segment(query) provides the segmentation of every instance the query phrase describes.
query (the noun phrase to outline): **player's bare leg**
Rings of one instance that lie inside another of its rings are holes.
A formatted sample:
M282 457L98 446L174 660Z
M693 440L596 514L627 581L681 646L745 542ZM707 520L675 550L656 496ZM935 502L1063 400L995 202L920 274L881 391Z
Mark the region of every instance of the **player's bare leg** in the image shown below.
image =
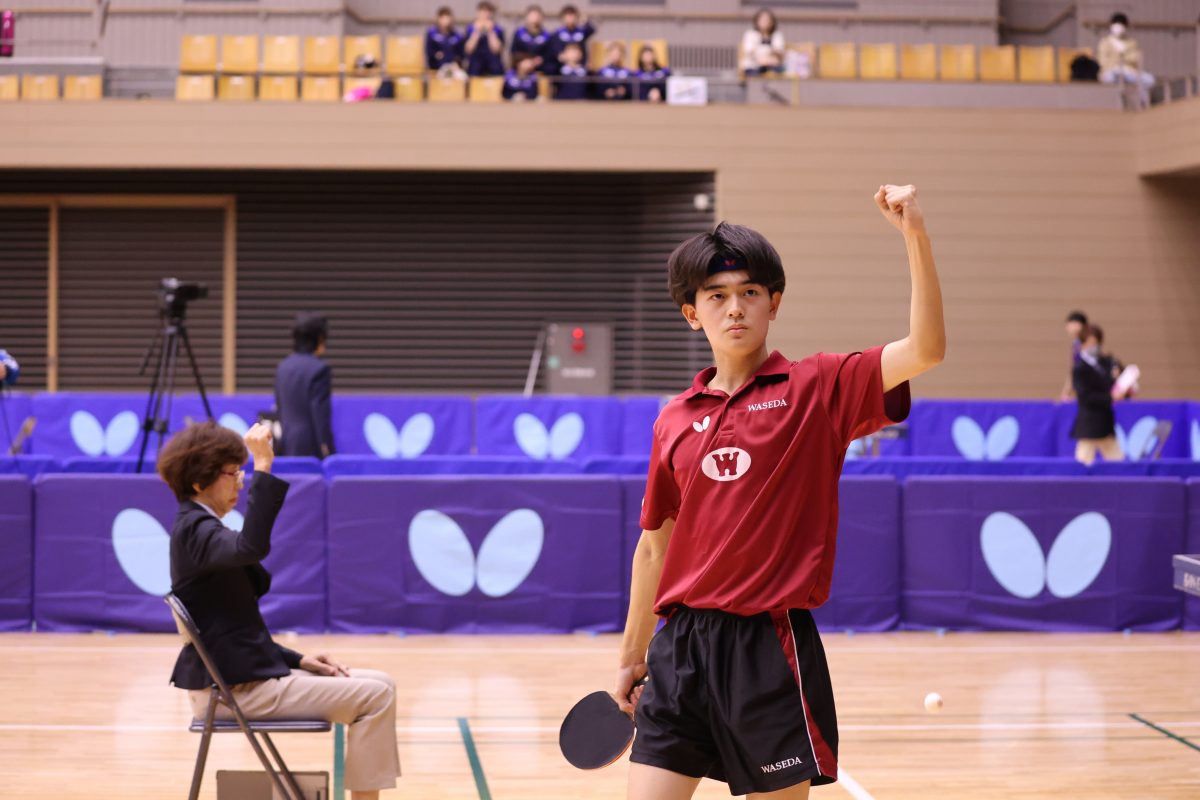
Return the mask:
M699 784L700 779L645 764L631 763L630 767L627 800L690 800Z
M746 800L754 800L758 798L768 798L771 800L808 800L811 783L807 781L800 784L772 792L764 793L751 793L746 795Z

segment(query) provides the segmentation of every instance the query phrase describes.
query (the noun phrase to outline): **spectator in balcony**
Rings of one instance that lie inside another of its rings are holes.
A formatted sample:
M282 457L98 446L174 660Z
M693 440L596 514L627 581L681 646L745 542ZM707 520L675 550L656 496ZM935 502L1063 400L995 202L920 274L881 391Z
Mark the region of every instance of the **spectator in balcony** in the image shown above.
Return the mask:
M503 98L510 101L518 101L537 100L539 95L538 76L535 70L535 64L539 63L537 58L528 52L513 53L513 67L506 75L502 93Z
M462 66L464 37L455 29L455 21L453 11L448 7L444 6L438 9L435 24L428 29L425 39L425 52L427 65L430 70L441 71L445 68L455 69Z
M657 53L652 45L643 45L638 53L637 86L637 96L639 100L650 102L664 102L666 98L666 80L671 74L671 70L658 64Z
M554 95L556 100L585 100L588 96L588 72L582 65L582 48L578 43L570 42L562 50L560 54L561 63L555 82L555 90Z
M1105 83L1126 83L1135 85L1138 90L1141 106L1149 106L1149 91L1155 82L1154 76L1143 70L1142 54L1136 40L1129 35L1129 19L1124 13L1116 13L1111 16L1109 32L1099 42L1097 55L1100 66L1100 80Z
M629 101L632 96L632 86L630 80L632 73L625 65L626 48L623 42L610 42L605 51L605 63L594 73L593 95L596 99L622 101Z
M544 27L544 14L542 8L537 4L528 6L525 15L524 24L515 31L512 43L512 59L515 67L519 55L527 55L533 58L533 69L540 73L545 71L550 57L551 35Z
M1075 459L1086 465L1092 465L1098 452L1107 461L1123 461L1123 454L1115 433L1115 420L1112 391L1116 369L1113 359L1103 353L1103 332L1097 325L1088 325L1082 347L1072 372L1072 380L1078 406L1077 416L1070 436L1077 441Z
M743 35L740 51L740 64L745 76L762 76L782 73L784 69L784 58L785 44L783 35L778 29L778 25L775 15L770 9L762 8L755 13L752 28Z
M473 76L504 75L503 61L504 39L504 30L495 21L495 6L488 0L482 0L477 6L475 20L467 27L464 48L468 75Z
M581 55L579 66L586 67L587 57L587 41L595 33L595 29L587 18L582 16L577 8L572 5L564 5L560 13L561 26L553 35L550 48L551 64L546 71L554 73L558 72L562 63L562 53L569 44L578 44Z

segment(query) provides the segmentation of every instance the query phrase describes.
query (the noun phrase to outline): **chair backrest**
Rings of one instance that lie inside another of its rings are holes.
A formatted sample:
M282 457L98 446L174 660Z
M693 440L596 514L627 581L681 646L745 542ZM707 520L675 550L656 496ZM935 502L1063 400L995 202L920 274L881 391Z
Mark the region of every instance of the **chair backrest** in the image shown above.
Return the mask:
M221 75L218 80L218 99L230 101L251 101L256 99L255 77L251 75Z
M301 91L301 100L305 102L336 102L341 99L340 86L340 79L335 76L317 76L305 75L302 80Z
M468 96L469 101L475 103L497 103L503 101L502 94L504 79L499 77L473 77L469 79Z
M298 97L297 77L288 75L264 75L261 79L259 93L260 100L269 101L296 101Z
M1071 65L1075 58L1082 55L1092 56L1093 52L1091 48L1061 47L1057 49L1057 73L1059 82L1071 82Z
M66 75L64 79L64 85L63 98L69 100L99 100L102 96L102 79L100 75Z
M259 69L259 41L257 36L249 35L223 35L221 42L221 53L220 70L224 73L231 74L252 75L257 73Z
M343 55L344 65L346 74L358 71L356 63L360 56L370 56L374 61L376 65L370 72L377 71L382 66L383 58L383 51L381 45L381 37L377 35L367 35L363 36L344 36Z
M904 80L915 80L932 81L937 79L937 46L933 44L903 44L900 51L900 78Z
M298 36L271 35L263 37L263 64L262 69L264 73L283 74L291 74L300 72L300 45Z
M1016 48L1012 45L1002 45L998 46L985 46L980 49L980 80L994 82L1013 82L1017 81L1016 58Z
M421 75L426 69L426 65L422 38L417 36L389 36L386 41L385 70L390 75Z
M193 647L207 670L211 679L218 687L223 697L228 698L232 697L230 690L220 673L203 643L198 628L181 600L173 594L167 594L164 600L170 609L177 628L187 644Z
M429 79L427 98L429 102L462 102L466 100L466 90L467 84L466 80L459 78L434 76Z
M23 100L56 101L60 99L59 88L59 79L57 75L27 75L22 76L21 96Z
M1031 82L1052 83L1056 80L1055 67L1055 50L1053 46L1027 46L1023 45L1018 48L1018 77L1021 82Z
M667 39L661 39L631 40L627 58L627 67L633 70L639 69L638 56L645 45L653 48L657 60L660 66L665 67L669 66L668 57L668 46Z
M178 75L176 82L176 100L187 101L206 101L213 100L215 96L214 87L214 77L210 75Z
M421 76L401 75L393 78L395 100L408 102L423 101L425 96L424 80Z
M332 36L305 36L303 49L304 55L303 69L306 74L329 75L338 75L341 70L340 38Z
M974 81L978 79L977 51L975 45L944 45L940 46L939 71L941 80L950 81Z
M217 65L217 37L213 35L186 35L181 38L180 51L180 71L186 73L211 73L216 71Z
M857 79L856 47L853 42L847 43L823 43L819 45L818 74L821 79Z
M860 65L860 75L862 79L873 80L895 80L897 76L897 50L894 44L884 43L882 44L862 44L859 49Z
M20 91L20 77L16 75L0 75L0 101L13 101L19 99Z

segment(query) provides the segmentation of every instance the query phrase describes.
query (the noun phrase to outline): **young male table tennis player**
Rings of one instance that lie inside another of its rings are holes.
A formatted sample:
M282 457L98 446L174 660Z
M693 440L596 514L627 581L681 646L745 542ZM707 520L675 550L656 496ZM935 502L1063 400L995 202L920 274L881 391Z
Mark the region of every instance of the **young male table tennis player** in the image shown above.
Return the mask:
M678 246L668 261L670 291L691 328L705 331L716 365L699 373L690 388L667 404L655 423L649 473L641 517L642 534L634 556L631 599L613 695L623 710L635 714L637 733L632 749L628 796L632 800L690 799L702 776L726 781L732 794L806 799L810 785L836 781L838 738L833 695L823 648L810 611L828 599L834 561L839 475L849 442L908 416L909 380L941 363L946 349L942 302L931 246L913 185L880 188L874 199L883 216L904 235L912 285L909 336L884 346L849 354L817 354L796 362L766 348L767 330L779 311L786 278L777 252L765 238L749 228L725 223ZM650 682L631 691L632 684L648 672ZM655 636L656 614L669 620Z

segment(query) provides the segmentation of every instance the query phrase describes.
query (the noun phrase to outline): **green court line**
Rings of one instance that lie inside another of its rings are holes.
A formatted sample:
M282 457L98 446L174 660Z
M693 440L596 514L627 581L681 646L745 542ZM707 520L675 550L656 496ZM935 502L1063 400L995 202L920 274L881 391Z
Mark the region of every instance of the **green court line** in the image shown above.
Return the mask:
M344 783L344 762L345 748L344 725L335 723L334 730L334 755L333 800L344 800L345 796Z
M1142 717L1135 713L1130 713L1128 716L1135 720L1184 745L1196 751L1200 751L1200 746L1187 739L1180 736L1167 729L1160 726Z
M457 721L473 774L480 800L492 800L479 756L466 718L457 718Z

